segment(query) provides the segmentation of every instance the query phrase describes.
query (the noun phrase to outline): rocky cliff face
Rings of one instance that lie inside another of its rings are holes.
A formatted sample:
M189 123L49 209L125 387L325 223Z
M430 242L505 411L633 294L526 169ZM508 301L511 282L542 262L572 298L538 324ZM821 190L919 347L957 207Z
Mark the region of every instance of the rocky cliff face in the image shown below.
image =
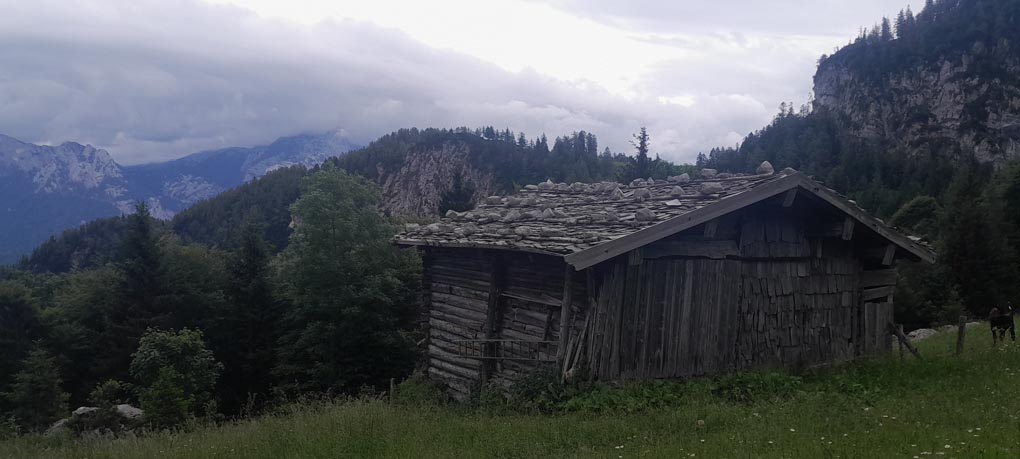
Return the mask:
M433 216L438 214L443 195L451 191L457 179L464 185L474 189L473 201L478 202L495 192L493 172L480 167L471 161L469 148L460 142L446 142L441 147L414 149L409 151L400 169L392 171L380 170L379 175L384 198L384 206L387 211L394 214L412 216Z
M842 116L851 134L882 142L889 150L917 156L930 151L947 151L959 155L972 155L980 161L1000 164L1020 157L1020 58L1012 57L1004 60L1005 66L990 72L975 65L975 52L982 52L977 46L974 51L952 58L941 58L926 65L920 65L908 70L885 74L877 78L838 61L822 64L814 77L815 109L830 111Z

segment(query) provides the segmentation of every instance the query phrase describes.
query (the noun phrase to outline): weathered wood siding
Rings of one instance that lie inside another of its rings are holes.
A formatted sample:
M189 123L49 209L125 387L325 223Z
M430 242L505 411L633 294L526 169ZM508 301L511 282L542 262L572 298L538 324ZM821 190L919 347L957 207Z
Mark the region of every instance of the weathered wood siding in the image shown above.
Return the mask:
M564 287L565 264L560 258L495 250L434 249L427 252L426 277L429 292L422 297L427 300L429 373L432 377L444 381L456 398L466 398L484 380L507 387L519 375L555 367ZM465 344L463 340L476 340L499 339L516 341L525 345L508 345L501 348L501 359L485 359L465 357L458 355L466 350L483 356L489 352L482 343ZM588 296L584 274L576 273L571 277L572 307L577 317L583 318Z
M452 395L459 399L467 398L483 372L483 361L479 359L459 357L461 343L457 341L484 338L491 278L495 264L493 259L477 251L463 250L455 251L438 250L428 253L425 279L429 281L427 298L429 302L426 306L428 313L428 370L430 377L440 380L450 389Z
M582 356L593 377L604 380L638 378L682 378L747 368L793 366L850 359L864 351L879 349L885 327L877 325L891 317L891 302L888 307L864 307L860 298L862 266L850 241L808 237L809 231L799 219L749 212L698 231L691 231L642 249L642 253L599 267L599 286Z

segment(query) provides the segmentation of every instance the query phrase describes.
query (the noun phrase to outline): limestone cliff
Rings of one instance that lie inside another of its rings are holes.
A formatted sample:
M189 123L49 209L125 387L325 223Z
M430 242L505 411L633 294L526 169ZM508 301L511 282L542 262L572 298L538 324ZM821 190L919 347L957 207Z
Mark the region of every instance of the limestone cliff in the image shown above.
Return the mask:
M914 155L948 146L957 153L972 154L981 162L1002 162L1020 157L1020 87L1017 80L1020 75L1020 59L1009 58L1003 72L1012 78L985 78L974 68L972 55L966 54L954 59L941 58L930 65L919 65L911 69L885 75L878 81L863 77L848 65L829 65L821 67L815 77L815 108L834 112L843 116L851 133L865 138L881 140L891 149Z
M452 191L458 180L465 188L473 190L472 201L477 202L495 192L493 171L473 163L470 148L465 142L449 141L437 146L420 146L413 148L408 152L399 168L387 171L384 165L378 165L378 177L384 196L384 207L390 213L409 216L433 216L439 213L443 196Z

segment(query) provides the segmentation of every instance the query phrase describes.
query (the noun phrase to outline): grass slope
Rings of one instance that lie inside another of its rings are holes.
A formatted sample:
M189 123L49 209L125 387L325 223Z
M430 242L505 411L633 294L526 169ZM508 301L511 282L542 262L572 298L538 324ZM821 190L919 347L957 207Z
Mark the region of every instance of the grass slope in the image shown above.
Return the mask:
M993 350L986 328L970 328L964 359L952 356L956 333L943 333L920 344L925 360L900 362L898 357L856 362L804 375L794 392L763 394L747 403L720 394L715 382L640 384L588 393L587 400L572 404L582 411L556 415L493 415L463 407L407 407L376 401L321 404L238 423L186 432L165 432L141 438L102 439L24 437L0 443L0 457L5 458L536 458L552 457L577 458L678 458L1020 458L1020 347L1009 345Z

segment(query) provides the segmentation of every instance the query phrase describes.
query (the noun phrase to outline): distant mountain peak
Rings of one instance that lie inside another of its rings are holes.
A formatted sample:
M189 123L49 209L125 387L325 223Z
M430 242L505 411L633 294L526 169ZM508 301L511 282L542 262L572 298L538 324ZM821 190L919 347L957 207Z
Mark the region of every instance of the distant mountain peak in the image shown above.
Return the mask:
M7 211L0 214L0 265L26 252L49 236L88 220L131 212L136 201L146 201L157 218L167 219L186 207L276 169L297 165L312 167L330 157L342 155L359 147L350 142L344 129L282 137L269 144L252 147L236 147L196 153L168 162L121 167L107 151L91 145L68 141L55 145L34 145L0 133L0 208Z

